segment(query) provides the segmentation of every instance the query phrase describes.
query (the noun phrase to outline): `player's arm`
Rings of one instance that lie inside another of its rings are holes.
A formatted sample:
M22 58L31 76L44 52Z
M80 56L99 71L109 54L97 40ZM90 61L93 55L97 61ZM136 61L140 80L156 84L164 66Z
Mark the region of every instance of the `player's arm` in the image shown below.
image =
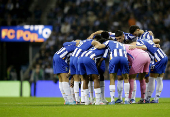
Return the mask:
M105 49L105 51L102 57L103 58L99 58L101 59L97 62L97 68L99 68L100 67L103 60L107 58L109 50L107 49Z
M71 76L70 69L69 72L66 76L68 78Z
M78 47L80 40L75 40L76 44L76 47L77 45Z
M93 42L91 43L94 47L98 49L102 49L106 47L106 45L100 43L100 42L93 40L95 41L91 41Z
M102 30L98 30L100 31L97 31L91 34L87 39L91 39L95 36L94 35L100 34L104 31Z
M154 39L152 39L152 40L155 44L159 44L160 43L160 39L156 39L158 38ZM148 31L149 33L149 35L153 36L153 38L155 37L154 36L153 32L152 31Z
M155 44L159 44L160 43L160 39L153 39L153 41Z
M132 50L136 48L144 50L147 50L147 47L145 45L139 46L135 45L131 45L130 47L129 45L129 50Z
M105 58L100 58L100 59L97 63L97 68L99 68L100 67L102 62Z
M156 47L159 48L160 48L160 45L159 44L155 44Z
M72 44L73 46L75 44L76 46L76 42L66 42L62 44L64 45L62 46L67 46Z
M151 36L155 36L154 35L152 31L148 31Z
M142 40L138 40L136 43L136 45L133 45L129 46L129 50L132 50L136 48L144 50L147 50L147 48Z

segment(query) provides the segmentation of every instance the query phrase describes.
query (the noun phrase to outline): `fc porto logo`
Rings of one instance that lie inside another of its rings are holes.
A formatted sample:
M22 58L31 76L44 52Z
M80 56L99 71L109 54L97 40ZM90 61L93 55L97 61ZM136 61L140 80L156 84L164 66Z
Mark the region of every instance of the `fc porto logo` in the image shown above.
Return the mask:
M65 67L65 70L68 71L68 67Z

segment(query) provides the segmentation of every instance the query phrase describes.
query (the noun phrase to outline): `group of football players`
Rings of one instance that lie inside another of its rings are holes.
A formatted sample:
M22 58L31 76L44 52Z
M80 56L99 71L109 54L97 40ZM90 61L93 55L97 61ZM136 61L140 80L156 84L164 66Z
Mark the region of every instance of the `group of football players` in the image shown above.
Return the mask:
M163 88L163 78L168 60L167 56L161 49L159 44L160 40L154 38L152 31L144 31L135 25L129 28L129 33L125 33L122 31L118 30L114 33L106 31L100 30L93 33L85 40L79 40L79 39L69 42L65 42L62 48L54 54L53 59L53 66L54 74L57 74L59 78L59 88L64 99L66 105L83 104L88 105L92 104L99 105L104 105L108 104L113 105L116 103L128 104L135 103L143 104L144 103L158 103L161 92ZM108 102L105 98L105 92L104 94L105 86L104 78L105 66L105 59L109 56L109 67L110 83L109 88L110 90L111 102ZM141 99L137 102L135 102L136 86L136 77L138 77L140 82ZM115 79L117 75L118 81L117 88L118 94L118 98L119 99L115 100ZM154 100L150 101L151 96L155 88L155 80L157 81L156 94ZM124 81L124 88L125 98L123 103L122 97L123 87L123 79ZM68 73L72 79L72 83L74 83L74 86L69 84ZM81 100L80 102L79 89L79 84L81 80ZM95 101L93 95L93 81L94 83ZM90 100L89 97L89 91L90 93Z

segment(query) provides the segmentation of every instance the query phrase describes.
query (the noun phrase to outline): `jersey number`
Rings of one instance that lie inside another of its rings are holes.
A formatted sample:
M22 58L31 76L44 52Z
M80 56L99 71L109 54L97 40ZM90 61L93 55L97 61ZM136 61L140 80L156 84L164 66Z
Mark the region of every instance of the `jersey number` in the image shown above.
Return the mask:
M116 43L116 48L119 48L119 46L123 46L123 44L117 42L113 42Z

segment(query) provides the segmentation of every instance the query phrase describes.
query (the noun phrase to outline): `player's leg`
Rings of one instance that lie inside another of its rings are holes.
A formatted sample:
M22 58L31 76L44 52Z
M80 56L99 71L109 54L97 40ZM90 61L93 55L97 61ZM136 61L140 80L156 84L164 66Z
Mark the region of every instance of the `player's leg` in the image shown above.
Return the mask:
M167 65L168 59L166 56L165 58L161 60L161 63L159 63L159 72L156 73L160 73L159 74L156 80L157 82L156 90L156 94L154 100L150 102L153 103L158 103L159 102L159 98L163 88L163 78L165 71Z
M72 75L71 74L69 78L70 82L70 86L71 94L74 100L77 100L75 99L74 88L74 79Z
M79 96L79 86L80 80L79 75L75 74L74 76L73 74L74 82L74 91L75 95L76 103L80 103Z
M133 74L129 75L129 82L130 86L129 93L129 98L132 104L132 102L133 102L135 101L131 99L134 99L132 97L132 93L134 90L134 81L136 77L137 74Z
M141 93L141 99L137 102L139 103L142 104L140 103L145 103L145 93L146 87L145 78L144 80L146 73L146 72L142 73L139 73L140 89Z
M99 74L100 78L99 76L100 81L101 95L101 101L104 103L108 104L109 103L105 98L105 83L104 79L105 65L105 61L103 60L99 69L98 69L100 76Z
M117 87L118 95L118 99L114 102L117 103L122 103L123 102L122 98L123 88L123 78L119 68L117 75L118 80Z
M148 86L147 96L146 100L148 104L150 101L150 99L155 88L155 82L156 78L160 75L156 73L150 73L149 81Z
M98 78L98 71L96 66L96 62L95 64L94 60L92 60L92 59L88 57L84 57L83 59L83 63L85 67L86 73L88 75L88 78L86 78L84 79L87 80L88 79L88 82L89 84L89 75L93 74L97 74L97 80ZM90 104L89 100L86 100L86 95L85 93L85 105L89 105ZM86 89L84 87L85 83L83 85L83 89ZM83 78L86 77L87 77L87 76L83 76ZM85 91L86 94L87 92ZM99 84L99 81L98 82ZM100 85L99 86L100 88ZM101 90L100 91L101 93Z
M156 62L154 67L150 67L153 69L150 71L150 74L151 78L149 79L149 83L148 85L149 85L148 87L149 92L151 90L151 92L153 92L151 88L150 87L150 85L149 84L151 84L153 83L153 81L152 77L157 78L158 78L157 83L157 89L155 98L156 100L151 101L154 103L158 103L159 101L158 102L160 94L159 92L161 92L163 88L163 81L162 83L164 73L165 73L166 66L168 61L168 59L169 58L165 57L162 59L160 60L162 61ZM147 96L147 100L150 101L151 96L150 92L147 93L150 95ZM150 82L151 80L151 83Z
M69 79L67 78L67 74L69 73L61 73L60 75L62 79L62 86L65 93L69 102L69 104L76 104L74 101L73 97L72 97L70 88L69 83Z
M69 104L68 100L63 88L62 83L62 79L60 75L60 74L57 75L59 79L59 88L62 95L65 101L64 105L65 103L66 105Z
M137 103L145 103L144 97L145 95L146 86L144 78L146 74L146 72L149 72L149 68L150 60L149 55L145 52L146 53L142 53L138 54L138 55L135 59L134 61L133 59L131 70L130 68L130 73L129 73L130 75L134 73L139 73L140 88L141 92L141 98L139 102Z
M81 104L85 104L85 92L83 88L84 82L83 75L86 74L85 66L84 65L83 61L83 57L80 57L78 60L78 70L80 75L81 81Z
M149 77L150 73L147 73L145 77L146 88L145 93L145 97L144 100L145 98L145 102L146 104L147 93L148 89Z
M97 74L93 74L91 75L93 80L94 80L94 88L96 100L95 105L104 105L106 104L102 102L100 98L101 97L101 93L100 82L98 78L99 75ZM97 67L96 68L97 70Z
M96 102L95 105L103 105L103 104L100 99L101 94L100 83L98 77L99 75L97 67L95 61L88 57L86 57L83 61L84 64L87 72L87 75L90 75L91 77L94 81L94 89L96 98Z
M151 64L149 64L149 71L150 72L146 73L145 78L146 87L145 94L145 103L150 103L146 100L147 98L148 86L150 73Z
M134 87L132 92L132 96L130 102L132 103L136 103L136 100L135 102L137 88L136 77L134 80ZM138 77L138 74L135 76Z
M74 73L71 73L75 75L73 75L74 81L74 91L77 105L78 104L80 103L79 96L79 88L80 78L78 74L79 74L78 69L78 58L76 57L73 58L73 63ZM72 58L72 57L71 56L71 58ZM72 70L73 70L73 69L72 68Z
M81 76L80 75L81 79L81 104L85 104L85 98L83 86L83 77Z
M53 58L53 66L54 74L57 74L59 78L59 87L64 99L65 99L65 102L69 102L64 104L70 104L68 103L73 102L70 89L69 82L69 78L68 80L67 75L69 71L68 67L69 68L67 63L56 54L55 54Z
M130 104L129 95L130 84L129 83L129 74L125 73L127 74L122 74L124 81L124 87L125 97L124 104Z
M115 99L114 101L115 93L115 80L118 70L120 57L116 57L116 58L110 60L109 65L109 69L110 83L109 87L110 91L111 101L109 104L115 104Z
M89 82L88 86L90 95L90 101L93 105L94 101L93 90L93 80L91 76L89 78Z
M102 73L98 72L100 73L100 81L101 95L101 101L106 104L110 103L105 99L105 84L104 77L104 73L100 72Z
M108 103L112 105L115 104L115 99L114 101L115 95L115 80L117 73L110 73L110 83L109 87L110 91L111 101L112 102Z
M164 73L161 74L160 73L156 80L157 81L156 92L155 97L153 101L150 102L153 103L158 103L159 98L163 88L163 79Z
M89 79L89 75L85 74L81 77L83 77L83 86L85 98L85 105L89 105L90 104L89 97L89 91L88 87Z
M129 68L128 61L126 57L120 57L120 68L122 75L122 76L124 80L124 85L125 99L124 104L130 104L129 97L129 91L130 87L129 80Z
M77 99L76 96L78 95L75 95L75 91L77 93L75 90L76 87L77 89L77 85L74 80L74 78L76 73L76 69L74 65L74 58L76 57L70 57L70 67L69 65L70 69L70 73L72 77L70 85L71 93L71 94L75 96L73 98L76 102L79 101L75 99ZM74 87L71 87L71 85L72 83ZM74 85L75 84L75 87Z

